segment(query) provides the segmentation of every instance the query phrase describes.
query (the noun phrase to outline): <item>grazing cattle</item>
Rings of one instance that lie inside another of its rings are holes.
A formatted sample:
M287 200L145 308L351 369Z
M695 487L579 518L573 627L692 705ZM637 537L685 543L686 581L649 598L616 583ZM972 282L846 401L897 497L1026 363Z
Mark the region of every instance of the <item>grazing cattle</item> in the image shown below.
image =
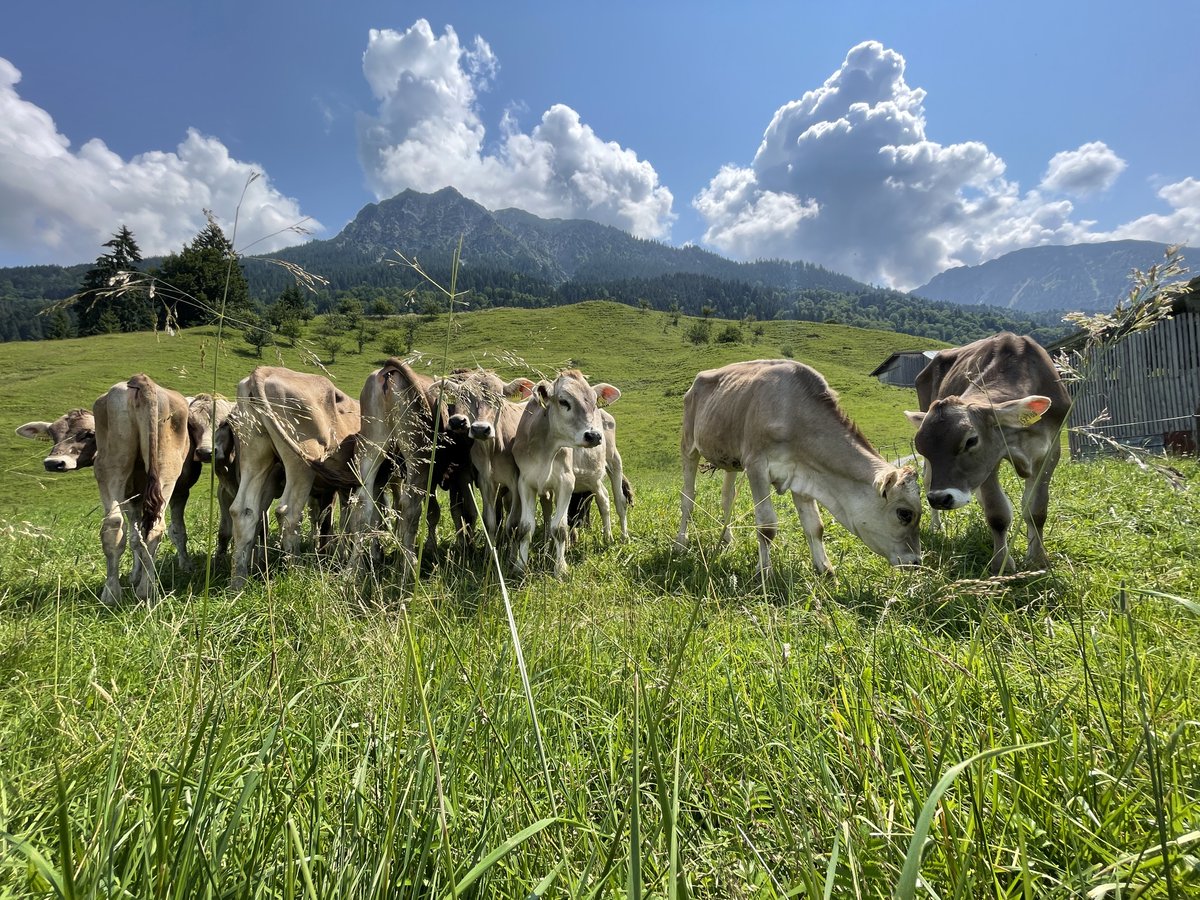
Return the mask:
M92 410L79 408L69 411L52 422L36 421L27 423L16 429L16 433L25 438L47 440L53 443L50 453L42 461L47 472L65 472L93 466L96 449L95 424Z
M126 545L125 521L128 517L128 537L133 544L134 564L131 578L136 596L143 601L153 598L156 587L155 556L164 531L164 514L180 475L193 451L188 430L188 408L185 398L177 392L157 386L147 375L136 375L126 382L118 383L96 401L93 408L96 436L95 472L100 493L103 516L101 537L106 559L107 575L102 600L109 605L120 600L119 562ZM181 559L187 560L186 538L177 548Z
M170 514L168 528L172 542L178 549L187 547L185 508L191 490L201 475L201 464L211 460L214 428L224 422L233 405L223 398L202 394L192 398L186 398L188 405L188 431L193 451L177 480L169 504ZM17 428L18 435L55 440L55 446L44 461L45 469L52 472L68 472L92 466L96 451L95 421L92 411L80 409L68 412L52 423L32 422ZM179 559L181 569L191 569L190 557L181 549ZM222 531L227 530L228 503L222 506Z
M1061 428L1069 411L1070 399L1047 352L1031 339L1005 332L955 349L939 351L919 374L916 383L920 412L905 412L917 429L914 448L927 460L927 499L934 511L962 508L976 491L993 538L992 572L1015 568L1008 549L1007 533L1012 520L1012 506L999 483L999 463L1008 458L1024 482L1022 507L1029 537L1025 565L1040 568L1048 564L1042 537L1047 515L1049 482L1061 455Z
M440 486L448 488L458 533L465 542L478 515L471 487L470 438L450 432L443 394L447 385L414 371L407 363L394 357L368 376L361 392L362 428L355 465L359 481L356 529L371 542L371 557L378 558L381 549L369 533L378 527L382 517L379 505L379 476L389 463L404 472L400 503L400 542L411 563L416 557L417 533L422 506L426 507L427 533L422 555L426 560L437 556L436 529L441 513L435 490Z
M245 583L263 515L271 503L277 483L277 463L284 469L284 488L276 512L284 551L292 556L299 550L299 524L318 477L336 486L354 480L351 467L360 423L359 404L322 376L263 365L238 383L236 406L230 420L236 439L240 479L232 507L234 550L232 587L239 589Z
M571 450L575 483L568 514L568 524L572 533L587 523L593 498L599 509L605 542L612 541L612 528L609 498L604 482L606 476L612 488L612 501L616 508L618 523L622 540L628 540L628 524L627 507L633 499L632 487L624 476L622 459L616 444L616 421L607 410L601 409L597 412L602 425L602 444L593 448Z
M519 421L513 444L513 455L518 471L517 504L517 544L514 557L515 568L521 572L526 568L534 529L537 498L549 494L552 512L547 524L547 531L554 543L554 573L559 576L566 574L567 513L575 482L572 453L573 448L598 448L603 440L603 424L597 415L598 407L616 402L622 392L605 382L592 387L578 370L569 370L559 374L552 383L543 381L536 385Z
M467 433L471 439L470 456L482 499L484 528L490 538L496 541L502 493L511 501L516 496L518 475L512 447L524 407L516 401L528 399L534 387L534 382L521 376L506 384L493 372L481 368L464 373L451 386L454 401L447 425L454 433Z
M816 370L791 360L757 360L700 372L685 395L681 448L683 475L681 519L676 545L686 547L688 524L694 505L696 476L701 457L726 472L722 496L723 545L732 540L729 525L736 489L736 472L746 471L754 501L759 548L759 571L764 577L770 573L770 545L777 531L777 518L770 491L790 492L818 572L833 572L823 544L823 527L817 502L824 506L840 523L893 565L914 565L920 562L919 522L921 507L916 474L910 467L898 468L881 458L840 407L835 393Z

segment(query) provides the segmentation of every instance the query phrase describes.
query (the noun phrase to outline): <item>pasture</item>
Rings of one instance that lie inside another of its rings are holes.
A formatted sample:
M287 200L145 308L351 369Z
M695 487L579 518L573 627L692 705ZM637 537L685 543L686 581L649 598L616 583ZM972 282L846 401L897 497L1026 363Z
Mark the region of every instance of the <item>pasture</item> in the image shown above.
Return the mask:
M991 542L977 504L943 516L944 532L923 525L924 567L895 571L825 515L834 579L815 576L793 509L781 502L772 584L759 584L749 494L742 488L734 546L717 555L719 477L701 477L690 553L670 552L678 517L680 400L697 370L792 349L839 390L845 408L885 456L910 452L912 394L865 377L892 350L928 347L920 338L803 322L768 323L755 343L691 346L666 315L599 302L557 309L467 312L423 324L415 342L431 372L476 363L534 379L567 364L620 387L618 442L636 492L629 543L602 547L595 524L570 553L571 574L557 581L541 556L524 580L500 579L480 546L400 594L391 573L349 577L333 562L313 559L228 592L225 571L185 578L160 554L166 596L158 605L103 608L98 496L91 471L50 476L39 465L45 448L12 433L24 421L55 417L138 371L185 393L232 388L257 363L239 337L199 328L175 336L121 335L4 347L0 435L0 897L891 897L1189 897L1200 893L1200 654L1199 467L1183 460L1181 487L1125 462L1062 463L1051 487L1048 572L986 578ZM384 353L341 354L328 371L353 397ZM203 478L188 509L194 553L216 529ZM300 349L284 348L261 360L316 372Z

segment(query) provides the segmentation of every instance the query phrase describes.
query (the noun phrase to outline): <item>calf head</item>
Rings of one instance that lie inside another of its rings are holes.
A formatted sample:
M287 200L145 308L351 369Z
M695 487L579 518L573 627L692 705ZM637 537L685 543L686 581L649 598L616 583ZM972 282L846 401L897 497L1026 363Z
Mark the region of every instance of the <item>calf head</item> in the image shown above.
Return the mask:
M857 519L855 533L874 551L887 559L891 565L919 565L921 557L919 524L922 508L917 473L910 465L899 468L888 468L876 477L874 485L881 504Z
M590 448L598 446L603 441L603 425L597 413L598 408L615 402L621 395L620 390L606 382L591 386L578 370L569 370L559 374L554 382L540 382L533 388L533 397L546 411L550 425L550 436L561 446Z
M966 505L971 497L1010 452L1011 443L1018 438L1020 431L1034 425L1051 406L1051 399L1040 394L994 404L951 396L934 401L927 412L906 411L906 415L917 428L915 448L928 462L929 483L925 489L931 508L942 510L956 509Z
M45 469L50 472L65 472L93 465L96 452L95 422L91 409L73 409L52 422L37 421L26 423L15 430L22 437L52 441L53 447L43 461Z
M454 383L451 389L454 397L449 420L449 429L453 432L467 434L473 440L485 441L494 438L497 418L502 405L506 401L520 401L528 398L534 390L534 383L525 377L517 378L505 384L494 372L480 369L465 374L463 378Z
M188 429L192 444L193 458L202 463L211 463L214 452L214 433L225 422L233 408L233 403L221 397L209 394L201 394L188 399Z

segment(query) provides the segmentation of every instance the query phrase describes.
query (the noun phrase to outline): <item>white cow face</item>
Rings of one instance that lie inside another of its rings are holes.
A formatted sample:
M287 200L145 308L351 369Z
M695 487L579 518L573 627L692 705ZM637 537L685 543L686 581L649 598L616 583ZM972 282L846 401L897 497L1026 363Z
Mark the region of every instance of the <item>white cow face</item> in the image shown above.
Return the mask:
M606 382L591 386L579 371L571 370L559 375L553 383L540 382L534 390L534 397L546 410L549 417L551 434L561 446L592 448L597 446L603 441L603 425L597 413L598 408L615 402L621 395L620 390Z
M449 426L450 432L466 434L475 441L486 441L494 438L497 418L504 402L528 399L534 388L534 383L525 377L517 378L505 384L495 373L478 368L448 388L453 396Z
M888 560L891 565L919 565L921 556L919 524L922 510L920 491L916 471L911 467L893 468L878 477L875 484L878 500L853 514L856 534L874 551Z
M188 428L193 447L193 457L201 463L210 463L213 457L214 435L217 428L226 421L234 405L228 400L208 394L203 394L188 398Z
M53 447L43 461L45 469L50 472L65 472L92 466L96 452L95 424L92 411L84 409L75 409L61 416L53 422L40 421L27 423L16 429L18 435L26 438L52 441Z

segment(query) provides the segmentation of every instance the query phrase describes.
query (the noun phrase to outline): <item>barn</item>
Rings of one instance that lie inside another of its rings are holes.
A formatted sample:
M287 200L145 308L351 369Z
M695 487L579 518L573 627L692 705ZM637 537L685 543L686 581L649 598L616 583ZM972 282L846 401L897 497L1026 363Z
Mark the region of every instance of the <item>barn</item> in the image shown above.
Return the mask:
M873 377L877 377L883 383L900 387L914 387L917 374L922 370L929 360L938 351L934 350L921 351L909 350L894 352L868 374Z
M1087 379L1068 384L1074 403L1070 419L1069 444L1072 458L1087 458L1112 448L1108 441L1145 450L1195 455L1200 438L1197 432L1200 397L1200 277L1191 280L1188 291L1174 299L1171 317L1142 332L1131 334L1097 354ZM1079 350L1084 341L1082 332L1046 347L1053 358ZM1104 440L1088 437L1091 432Z

